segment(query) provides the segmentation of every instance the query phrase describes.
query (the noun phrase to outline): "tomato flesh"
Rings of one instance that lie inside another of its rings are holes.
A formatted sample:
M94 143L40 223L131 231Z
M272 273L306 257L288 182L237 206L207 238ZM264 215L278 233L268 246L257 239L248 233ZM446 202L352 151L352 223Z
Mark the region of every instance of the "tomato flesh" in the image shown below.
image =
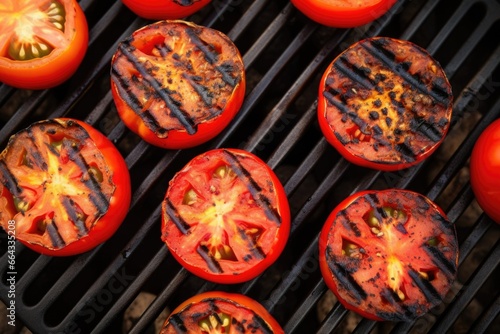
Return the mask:
M409 42L387 38L371 38L356 43L336 58L325 72L319 89L318 116L321 128L327 140L348 160L361 166L383 170L395 170L408 167L422 161L438 148L449 128L452 109L452 100L451 87L441 67L426 51Z
M0 50L5 49L4 43L8 43L8 54L12 60L26 60L43 57L51 53L53 49L62 47L65 40L64 35L66 16L65 8L61 3L56 0L46 1L34 1L20 0L9 4L5 4L3 9L0 4L0 11L7 12L7 17L2 24L2 33L0 37Z
M328 219L321 233L320 242L320 258L321 270L327 284L345 306L371 319L396 321L413 319L425 313L442 301L456 276L458 256L458 245L454 227L447 219L439 208L424 196L406 190L387 190L383 191L366 191L351 196L337 206Z
M10 219L16 222L16 238L25 242L42 246L50 250L57 250L67 246L89 235L99 219L106 214L116 187L113 181L113 173L108 167L103 155L93 142L84 128L72 121L51 120L37 123L19 132L11 138L7 147L0 155L0 224L5 227Z
M176 258L189 269L204 278L211 280L224 280L243 281L256 276L275 260L283 248L289 233L289 209L283 190L272 172L264 163L247 153L242 153L237 150L214 150L195 158L171 180L163 205L163 216L162 237Z
M238 50L228 38L220 32L180 21L163 21L138 30L127 40L121 43L113 58L111 75L113 92L118 111L127 126L153 144L170 148L167 137L179 132L186 133L188 138L181 146L193 146L199 143L198 136L204 141L213 136L229 122L241 106L244 90L244 66ZM205 124L211 124L212 129L208 131L200 129Z
M4 83L18 88L29 89L40 89L51 88L64 82L77 70L85 55L88 45L88 28L85 15L76 0L9 0L0 2L0 80Z
M162 334L175 333L199 333L208 334L231 333L283 333L283 331L276 321L258 302L243 295L220 292L213 291L200 294L189 299L177 307L166 321L160 333Z

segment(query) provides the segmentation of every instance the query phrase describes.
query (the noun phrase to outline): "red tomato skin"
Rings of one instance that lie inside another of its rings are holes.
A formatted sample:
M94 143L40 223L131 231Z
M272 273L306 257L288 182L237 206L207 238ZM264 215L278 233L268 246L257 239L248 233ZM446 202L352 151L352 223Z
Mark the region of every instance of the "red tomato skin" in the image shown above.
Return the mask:
M230 273L216 274L208 270L186 262L181 256L174 251L169 253L187 270L193 274L208 281L223 284L234 284L246 282L258 276L276 261L285 247L290 233L290 227L291 215L287 196L285 191L278 178L270 167L258 157L249 152L238 149L229 149L233 153L251 157L263 164L266 168L274 186L277 196L277 205L281 219L281 223L276 243L264 259L254 266L245 271L240 272L237 274ZM168 221L164 216L161 223L164 224ZM211 152L221 151L221 149L216 149ZM210 151L204 154L210 154Z
M121 224L127 214L131 199L131 189L130 178L128 168L121 154L108 138L87 123L74 119L64 119L73 121L77 123L85 129L103 155L108 165L113 172L113 181L116 186L115 192L110 200L109 208L106 214L100 218L90 231L88 235L60 249L52 250L37 244L33 244L19 240L23 244L27 247L41 254L51 256L71 256L80 254L88 251L96 247L107 240L114 234Z
M200 10L211 2L211 0L202 0L194 2L192 5L184 6L178 4L171 0L148 0L144 1L138 0L122 0L123 4L126 6L137 15L144 18L153 20L172 19L178 19L186 17L195 13Z
M486 214L493 219L496 223L500 224L500 119L497 119L486 128L480 136L474 146L470 161L470 182L477 201Z
M171 312L171 314L175 314L180 312L189 305L197 303L206 299L215 298L223 299L227 300L232 301L245 307L253 311L266 321L273 331L274 334L284 334L284 332L280 325L268 311L258 302L251 298L241 294L237 293L231 293L219 291L210 291L202 293L193 296L182 303Z
M332 274L329 268L326 257L326 250L330 231L337 215L353 202L367 194L372 194L377 191L372 190L364 190L351 195L338 204L328 217L320 233L319 240L319 260L320 270L325 283L329 289L333 292L341 304L347 309L357 313L368 319L376 321L385 321L385 319L380 318L373 314L362 310L351 304L342 298L341 297L337 285L332 278ZM431 206L442 216L446 216L443 210L435 204ZM458 253L456 260L458 264ZM406 192L411 193L411 190Z
M354 6L340 5L338 4L346 1L311 0L291 0L294 6L298 8L302 13L314 21L326 26L341 28L350 28L363 25L375 20L387 12L394 4L397 0L377 0L358 8Z
M76 71L82 62L87 50L88 44L88 27L85 15L78 3L74 0L66 0L65 3L70 2L75 11L74 25L73 29L74 33L71 43L65 50L54 50L51 55L41 58L24 61L13 60L0 56L0 75L1 81L8 85L18 88L23 89L37 90L51 88L59 85L68 80Z

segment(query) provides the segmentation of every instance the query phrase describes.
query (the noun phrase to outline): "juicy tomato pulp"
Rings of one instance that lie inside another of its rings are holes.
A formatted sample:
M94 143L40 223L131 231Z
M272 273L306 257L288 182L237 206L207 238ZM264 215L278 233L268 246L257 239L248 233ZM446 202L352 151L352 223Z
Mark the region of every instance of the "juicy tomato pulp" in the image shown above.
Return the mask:
M470 162L470 182L476 198L479 204L486 214L492 218L495 222L500 224L500 118L488 126L479 137L473 149Z
M366 24L378 18L387 12L394 4L397 0L371 0L367 1L357 0L290 0L300 11L311 19L321 24L328 26L342 28L350 28Z
M244 151L232 149L220 149L210 151L196 157L183 168L170 182L162 208L163 219L162 237L174 256L184 267L202 278L219 283L237 283L246 281L257 276L275 261L285 246L289 234L290 216L287 198L283 188L276 176L268 166L254 155Z
M280 334L285 332L277 322L260 303L250 298L240 294L229 293L214 291L193 296L177 307L171 314L164 324L160 334L179 333L268 333Z
M228 37L217 31L182 21L163 21L145 27L137 31L127 40L121 43L113 58L111 71L113 96L119 115L127 126L149 143L166 148L184 148L198 145L216 136L233 118L241 107L245 91L245 79L243 62L238 50Z
M211 0L121 0L125 5L136 14L144 18L153 20L174 19L180 19L195 13L211 2Z
M432 202L424 196L410 191L393 189L382 191L365 191L352 195L337 206L326 221L320 236L320 268L326 283L346 308L353 310L370 319L396 321L413 319L425 313L442 301L456 276L458 256L458 246L454 225L448 221L443 212Z
M80 64L86 52L88 40L88 29L86 20L83 12L76 1L72 0L9 0L0 2L0 81L18 88L35 89L49 88L57 85L68 79L76 70Z
M9 221L15 221L15 237L29 247L44 254L53 255L71 255L80 253L94 247L111 236L121 223L127 211L130 200L130 182L128 176L128 170L120 154L105 137L90 126L76 120L62 119L55 119L36 123L14 135L10 140L7 147L0 155L0 223L5 230L9 231Z
M337 57L325 72L319 88L318 109L318 118L321 129L327 140L348 160L356 165L387 171L397 170L417 164L434 152L443 140L449 128L453 98L450 85L444 72L436 61L424 50L410 42L386 38L371 38L356 43Z

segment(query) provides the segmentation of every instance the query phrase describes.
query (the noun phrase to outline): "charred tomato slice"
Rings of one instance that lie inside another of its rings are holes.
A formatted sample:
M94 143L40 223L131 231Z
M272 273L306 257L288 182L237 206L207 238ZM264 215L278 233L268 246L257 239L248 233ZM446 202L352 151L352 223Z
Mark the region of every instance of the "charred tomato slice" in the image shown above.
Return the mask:
M262 333L269 333L280 334L285 332L278 323L260 303L246 296L240 294L212 291L193 296L177 307L171 314L164 324L160 334L179 333Z
M391 171L409 167L422 161L437 149L448 131L451 115L453 98L450 85L444 72L437 61L432 58L425 50L410 42L383 37L377 37L363 40L353 45L338 56L326 70L320 83L318 102L318 118L321 129L327 140L350 162L362 166L387 171Z
M246 281L259 275L277 259L286 244L290 228L290 212L285 192L277 177L269 167L255 155L245 151L234 149L216 149L197 156L178 172L170 182L162 207L162 238L166 243L174 257L187 269L202 278L219 283L237 283Z
M243 62L237 48L228 37L216 30L181 21L161 21L138 30L128 39L121 43L112 60L111 78L112 92L119 115L127 126L149 143L166 148L184 148L198 145L216 136L234 117L240 108L245 94L245 78Z
M109 238L120 225L127 212L130 199L130 182L126 165L120 154L107 138L96 130L83 122L67 119L53 119L36 123L12 136L6 148L0 155L0 223L4 229L8 230L9 221L15 221L15 236L20 242L41 253L51 255L73 255L89 250Z
M121 0L125 5L136 14L141 17L152 20L179 19L186 17L195 13L200 10L211 2L211 0Z
M329 216L321 232L320 239L320 268L327 286L333 291L344 306L368 318L376 320L404 321L413 319L424 314L443 300L456 276L458 256L458 245L454 226L434 203L422 195L406 190L391 189L382 191L365 191L352 195L338 205Z

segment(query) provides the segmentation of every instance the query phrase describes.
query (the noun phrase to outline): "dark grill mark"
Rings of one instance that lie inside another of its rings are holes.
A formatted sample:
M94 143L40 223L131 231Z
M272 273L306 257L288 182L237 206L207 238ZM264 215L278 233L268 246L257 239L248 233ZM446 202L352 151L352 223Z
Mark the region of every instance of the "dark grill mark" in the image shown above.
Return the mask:
M415 161L416 157L416 155L413 151L411 145L405 141L404 143L397 144L395 148L401 155L404 160L410 162L411 162Z
M54 248L61 248L65 246L65 243L62 238L57 229L56 225L52 223L47 224L46 229L47 232Z
M348 114L350 111L348 107L343 103L339 101L335 98L335 95L330 92L330 89L329 91L325 91L324 90L323 95L331 105L335 106L336 108L340 110L340 112L344 114Z
M221 274L223 271L220 265L210 254L209 250L206 246L202 245L200 245L197 249L198 254L205 260L210 271Z
M185 30L189 37L190 37L191 41L204 55L206 60L212 65L213 65L218 61L218 57L219 55L215 52L214 47L199 38L199 37L195 30L191 28L186 28Z
M238 232L241 238L247 242L247 247L252 254L258 259L260 260L265 259L266 255L263 251L260 246L258 246L252 238L247 235L243 229L239 228L238 227Z
M335 276L341 285L345 288L348 293L352 296L359 302L367 298L367 293L363 289L350 274L350 270L343 265L337 262L334 255L331 252L331 248L327 246L326 253L326 257L330 270Z
M162 129L157 120L151 115L149 111L140 112L143 110L143 106L136 95L131 92L130 88L129 81L125 79L125 75L123 75L118 71L117 66L113 64L111 71L112 71L112 79L115 83L119 92L120 96L131 109L145 122L152 131L156 132L160 132Z
M457 269L455 263L447 259L445 255L436 247L430 246L426 243L424 243L423 247L427 253L431 256L432 262L438 266L443 272L447 274L448 277L454 277L456 273Z
M26 132L32 144L33 145L28 145L27 150L33 159L32 161L43 171L47 171L48 167L48 166L46 162L43 158L36 143L35 139L33 135L33 132L31 127L29 127Z
M213 46L207 43L200 38L194 29L190 28L186 28L186 32L190 38L192 43L204 54L205 58L209 64L214 65L217 63L219 56L216 52ZM215 68L222 76L223 81L228 84L232 87L235 87L240 80L240 77L234 78L230 75L234 70L234 66L230 63L225 63L218 66L214 66Z
M371 90L375 89L375 83L371 81L369 77L367 72L359 68L354 64L349 61L345 56L341 56L334 64L335 68L341 73L345 76L349 78L350 80L359 84L364 88Z
M260 330L264 333L268 334L272 334L274 333L267 323L261 317L254 313L254 317L252 318L253 322L248 325L248 331L249 329L251 333L257 332L259 330Z
M177 209L174 206L171 201L167 198L166 201L166 212L169 217L181 232L182 234L187 235L189 232L190 227L179 214Z
M176 333L187 333L188 331L184 323L179 314L175 314L170 317L169 322L172 326L175 329Z
M376 58L387 68L392 71L395 75L399 75L401 77L412 86L424 94L431 96L435 101L447 107L450 102L451 95L446 92L446 96L443 96L442 92L438 93L433 90L428 90L427 88L416 75L411 75L404 66L395 62L395 58L394 54L385 48L383 44L386 44L380 40L371 40L371 47L366 43L361 43L360 45L367 50L370 54ZM413 50L417 51L414 47Z
M145 82L146 82L153 88L156 93L165 103L165 104L175 118L177 118L182 125L190 135L196 133L197 129L196 125L186 112L179 107L179 103L172 98L171 92L163 87L156 78L154 78L137 58L130 50L131 46L125 42L120 45L119 49L131 64L138 70ZM139 110L133 109L137 113ZM148 114L149 118L153 115Z
M62 197L61 201L70 219L77 228L78 230L78 235L80 238L84 236L88 235L88 230L82 220L78 218L77 213L74 207L74 202L69 198L65 196L66 197Z
M263 209L267 217L278 225L282 224L281 223L281 218L278 212L271 206L271 202L265 195L261 193L262 189L258 184L251 176L249 172L242 166L237 156L230 152L224 149L224 153L229 163L230 167L242 182L244 182L251 194L256 203Z
M158 51L162 57L166 57L170 51L171 53L172 51L172 50L168 45L164 44L157 44L156 46L155 44L155 49L158 50Z
M197 82L199 77L187 75L188 74L183 73L182 76L188 81L191 86L196 92L207 107L211 107L213 103L212 98L213 100L213 94L207 87L202 85Z
M3 176L2 178L2 182L12 195L16 197L20 197L22 190L19 186L17 181L14 175L12 174L3 160L0 160L0 172Z
M413 132L418 132L425 136L433 142L437 142L442 139L442 134L440 130L435 127L435 125L428 122L424 119L418 119L412 118L410 122L410 127Z
M66 149L68 151L69 157L80 169L84 174L89 174L90 178L83 181L83 182L90 191L89 198L100 215L102 215L108 211L109 206L109 202L105 195L102 191L98 181L96 181L91 173L88 173L89 167L86 162L82 156L78 151L78 149L72 146L70 141L66 139L63 139L63 148L61 149Z
M427 300L433 305L439 304L438 303L442 300L440 295L429 281L421 277L415 270L411 269L408 270L409 274L413 281L422 292Z

